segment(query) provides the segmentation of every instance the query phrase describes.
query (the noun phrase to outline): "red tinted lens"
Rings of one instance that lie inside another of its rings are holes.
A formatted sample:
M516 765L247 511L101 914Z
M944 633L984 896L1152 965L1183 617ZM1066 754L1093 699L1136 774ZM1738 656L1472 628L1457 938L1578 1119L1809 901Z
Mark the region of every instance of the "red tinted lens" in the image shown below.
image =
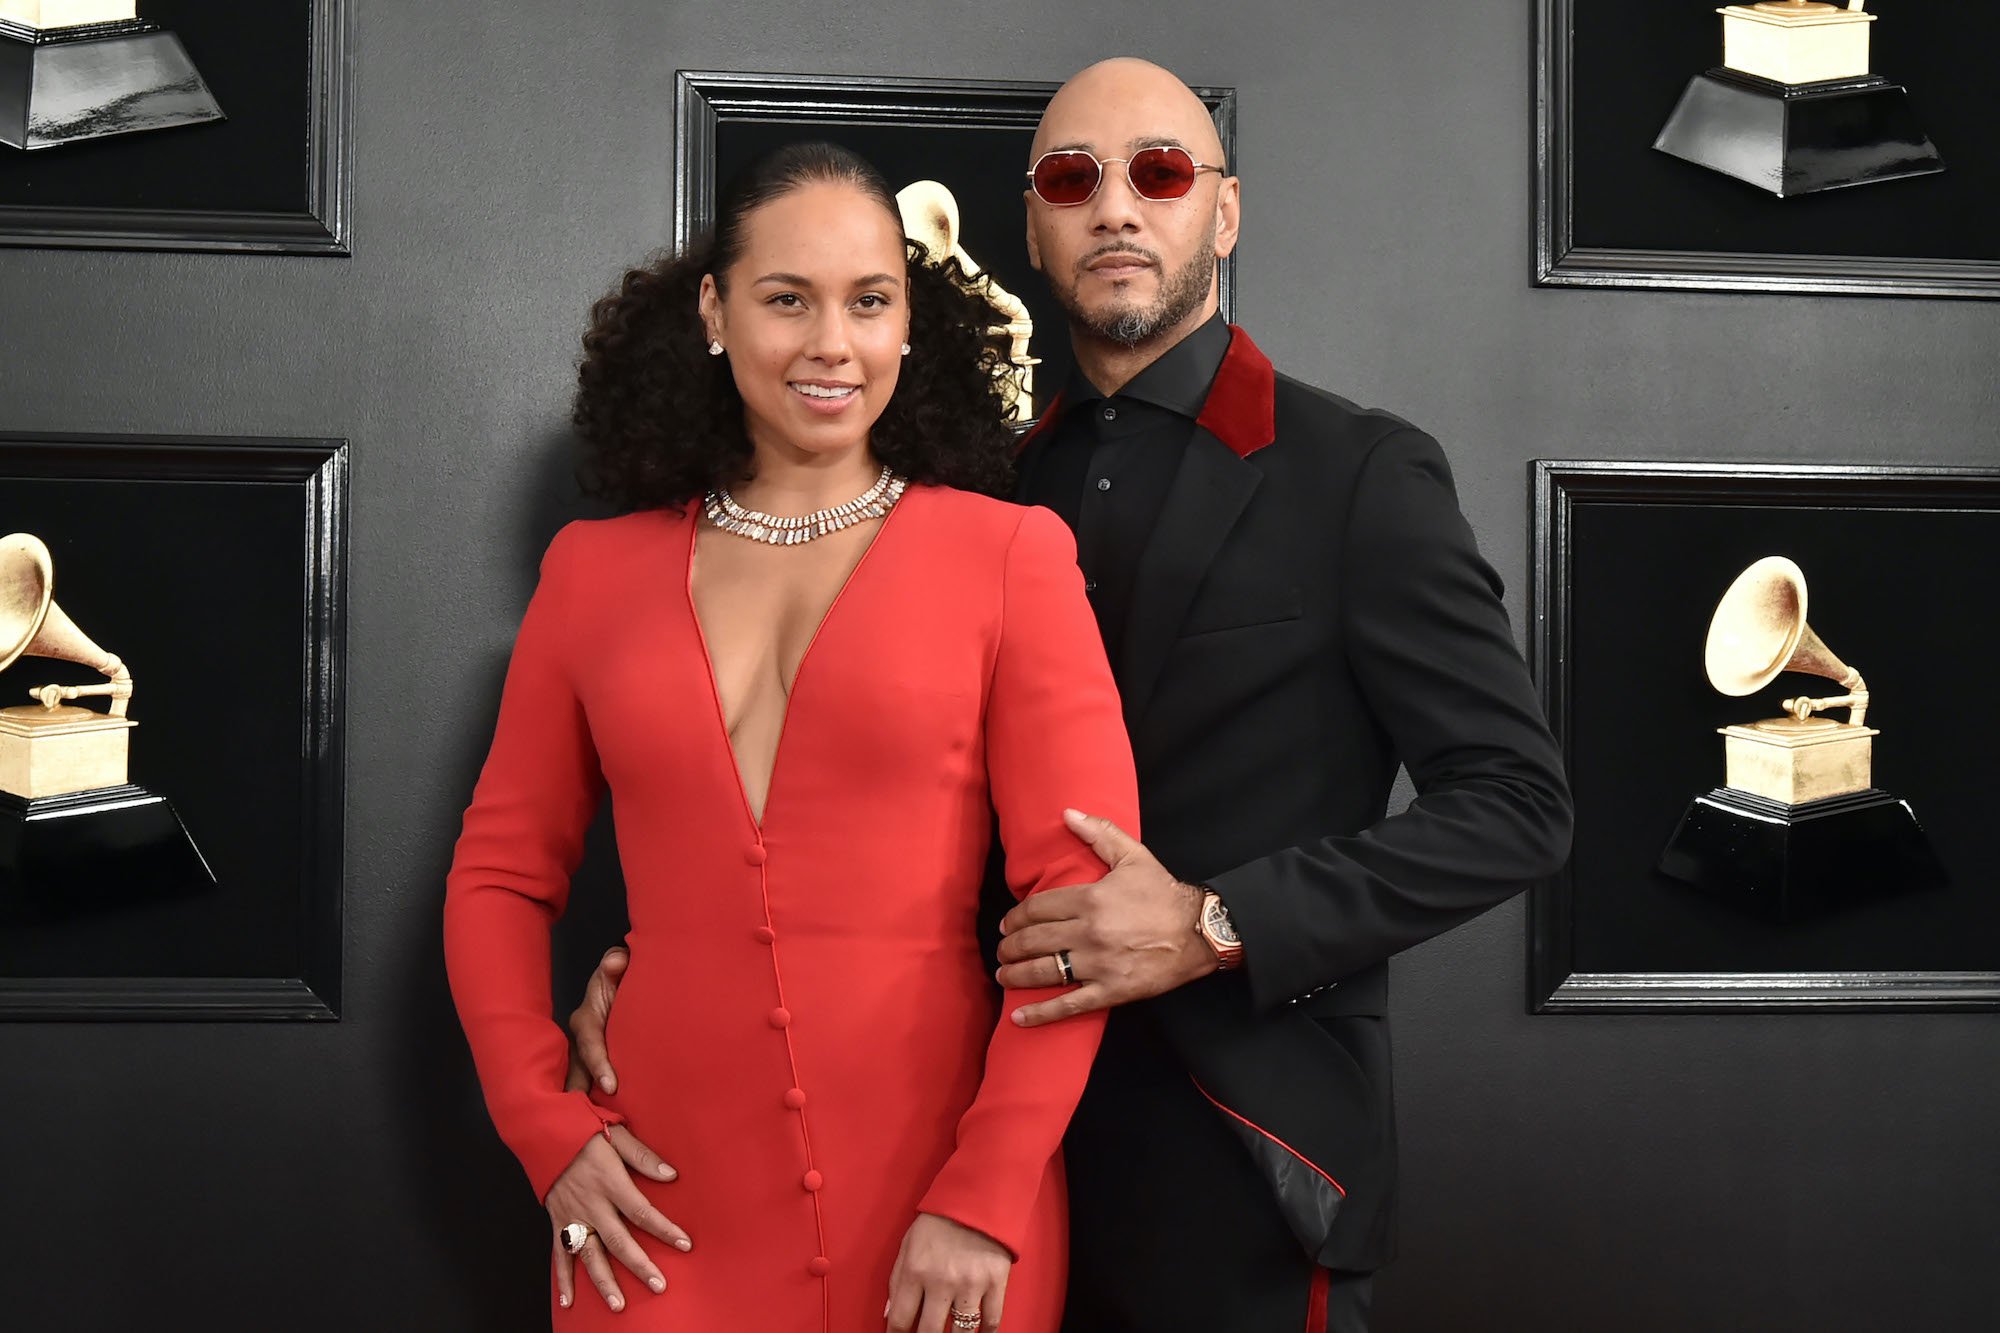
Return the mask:
M1070 205L1082 203L1094 193L1099 181L1100 167L1091 155L1081 152L1058 152L1045 155L1034 166L1032 181L1034 190L1045 202L1056 205Z
M1174 147L1155 147L1141 150L1132 157L1128 169L1133 188L1140 196L1154 200L1171 200L1186 196L1196 177L1195 162L1185 150Z

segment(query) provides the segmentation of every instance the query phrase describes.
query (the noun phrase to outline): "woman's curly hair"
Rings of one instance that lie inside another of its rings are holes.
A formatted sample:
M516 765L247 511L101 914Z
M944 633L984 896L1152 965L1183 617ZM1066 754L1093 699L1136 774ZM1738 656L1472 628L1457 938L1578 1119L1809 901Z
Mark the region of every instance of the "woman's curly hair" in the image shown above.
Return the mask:
M623 510L679 506L711 489L746 481L754 469L742 402L726 358L710 356L697 308L701 278L713 272L719 284L742 251L749 217L761 206L810 183L851 183L881 204L902 227L894 195L879 171L847 149L823 142L783 147L751 164L725 190L712 234L677 255L665 254L625 274L615 290L594 305L572 416L584 450L577 477L585 493ZM920 242L907 241L910 344L893 395L873 427L869 441L877 459L908 479L1001 495L1010 482L1013 435L1003 389L1011 343L1002 329L1008 318L985 297L986 278L968 278L954 257L934 265Z

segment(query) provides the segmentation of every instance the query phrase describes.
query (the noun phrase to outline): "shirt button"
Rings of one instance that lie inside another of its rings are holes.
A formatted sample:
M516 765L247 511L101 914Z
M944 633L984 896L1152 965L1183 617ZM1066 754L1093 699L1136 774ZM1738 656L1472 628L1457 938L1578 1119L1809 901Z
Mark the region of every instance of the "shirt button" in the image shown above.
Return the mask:
M807 1192L817 1192L822 1188L824 1181L822 1173L816 1170L808 1170L802 1178L802 1185Z
M831 1262L826 1256L815 1256L807 1266L807 1270L812 1277L824 1277L829 1274L831 1269Z
M1096 483L1096 487L1101 493L1110 490L1113 482L1108 478L1100 478Z
M807 1103L807 1095L803 1089L795 1087L790 1089L784 1094L783 1102L786 1107L793 1110L803 1109Z
M791 1016L787 1008L779 1007L771 1010L767 1020L774 1029L782 1030L788 1027L791 1020Z
M1102 420L1109 421L1115 420L1117 413L1115 407L1107 406L1102 411Z
M753 936L759 943L770 944L775 941L775 932L770 926L757 926L753 932Z
M1084 586L1085 590L1087 594L1094 593L1098 587L1098 583L1094 580L1086 580Z
M745 850L744 857L747 863L752 866L762 866L767 861L767 851L762 845L752 845Z

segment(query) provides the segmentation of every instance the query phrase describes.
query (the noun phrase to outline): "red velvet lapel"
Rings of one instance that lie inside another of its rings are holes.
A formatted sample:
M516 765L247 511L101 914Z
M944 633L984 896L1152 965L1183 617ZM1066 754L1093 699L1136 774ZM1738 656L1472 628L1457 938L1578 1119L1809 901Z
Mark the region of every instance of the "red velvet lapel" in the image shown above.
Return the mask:
M1230 325L1232 339L1196 423L1210 431L1238 456L1244 458L1275 441L1275 371L1273 365L1240 326Z
M1032 428L1022 434L1015 443L1013 453L1017 459L1025 452L1030 443L1050 429L1062 410L1062 394L1059 390L1046 406L1043 413Z
M1196 423L1209 431L1240 457L1246 457L1275 441L1275 373L1273 365L1241 327L1230 324L1231 340ZM1063 408L1060 391L1048 404L1034 428L1024 434L1015 446L1016 457L1055 423Z

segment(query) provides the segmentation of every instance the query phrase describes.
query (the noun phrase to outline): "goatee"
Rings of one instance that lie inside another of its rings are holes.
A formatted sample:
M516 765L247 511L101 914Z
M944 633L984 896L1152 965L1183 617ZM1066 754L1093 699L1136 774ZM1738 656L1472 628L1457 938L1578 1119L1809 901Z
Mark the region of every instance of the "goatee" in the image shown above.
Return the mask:
M1179 325L1203 305L1213 280L1216 262L1212 228L1186 263L1164 277L1159 296L1146 307L1119 300L1106 309L1090 312L1079 307L1074 280L1065 288L1050 287L1078 331L1132 349ZM1086 263L1105 252L1091 255Z

